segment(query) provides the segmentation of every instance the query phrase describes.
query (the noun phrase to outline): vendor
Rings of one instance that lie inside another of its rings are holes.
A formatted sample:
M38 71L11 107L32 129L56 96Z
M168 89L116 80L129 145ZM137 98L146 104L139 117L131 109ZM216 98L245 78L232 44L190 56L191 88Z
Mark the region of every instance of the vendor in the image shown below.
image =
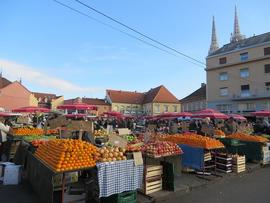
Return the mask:
M4 143L7 143L7 135L8 133L12 133L12 128L10 126L3 124L5 123L5 119L1 117L0 118L0 160L3 161L7 161L7 155L5 154L7 149L8 149L8 146Z
M227 135L229 135L237 132L238 126L238 125L235 121L233 117L231 117L226 121L225 126L225 130L224 130Z
M4 142L8 141L7 140L7 134L11 132L11 127L9 125L5 125L5 119L1 117L0 118L0 145Z

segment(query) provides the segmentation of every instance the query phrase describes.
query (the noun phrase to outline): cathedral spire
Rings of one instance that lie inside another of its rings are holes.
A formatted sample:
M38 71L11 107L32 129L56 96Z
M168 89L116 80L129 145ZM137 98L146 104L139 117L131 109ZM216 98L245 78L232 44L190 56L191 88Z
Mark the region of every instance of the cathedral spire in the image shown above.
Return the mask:
M215 20L214 16L213 15L212 26L212 30L211 43L210 48L208 54L210 54L217 50L219 47L218 45L216 33Z
M241 36L240 29L238 18L237 12L237 8L235 5L235 9L234 24L234 28L233 32L231 36L231 42L236 42L241 40L246 38L244 37L246 36L242 35Z

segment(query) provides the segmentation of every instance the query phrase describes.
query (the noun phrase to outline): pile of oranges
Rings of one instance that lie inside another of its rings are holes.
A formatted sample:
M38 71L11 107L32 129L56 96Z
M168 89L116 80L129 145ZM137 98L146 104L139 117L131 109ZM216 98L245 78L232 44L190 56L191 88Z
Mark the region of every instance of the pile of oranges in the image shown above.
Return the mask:
M208 149L224 148L224 145L219 141L215 139L203 136L197 134L189 133L184 133L186 134L182 134L168 135L158 138L162 141L167 141L172 142L178 144L185 144L194 147L198 147Z
M227 137L227 138L236 139L243 141L256 142L262 142L260 143L268 142L268 139L260 136L250 135L249 135L242 133L236 133L232 134L228 136Z
M34 135L44 135L44 131L43 129L35 128L29 128L25 127L23 128L19 128L13 129L13 134L17 136L21 136Z
M48 141L44 144L39 146L39 147L35 153L35 156L46 163L52 169L57 172L69 171L72 170L85 168L92 167L96 165L97 156L97 148L93 145L84 141L79 140L63 139L53 140Z
M59 131L56 129L51 129L47 130L46 134L45 131L43 129L35 128L23 127L21 128L17 128L13 129L14 135L19 136L23 136L36 135L55 134L59 134Z

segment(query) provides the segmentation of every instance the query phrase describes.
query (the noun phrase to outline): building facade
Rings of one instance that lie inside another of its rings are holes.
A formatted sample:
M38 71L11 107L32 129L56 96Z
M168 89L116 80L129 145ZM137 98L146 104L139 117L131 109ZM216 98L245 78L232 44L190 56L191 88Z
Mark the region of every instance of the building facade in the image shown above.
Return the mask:
M202 83L200 88L195 91L186 97L180 100L181 106L181 110L185 112L195 112L206 108L206 84L204 83Z
M143 93L127 91L115 90L106 90L106 99L111 105L112 111L120 112L124 114L131 115L157 115L166 112L180 112L181 108L179 100L165 87L162 85L148 91L148 92Z
M64 104L64 97L62 96L58 96L54 94L44 93L37 92L33 92L33 93L35 97L38 101L38 106L40 107L52 109L56 109L57 107L58 106Z
M111 105L104 99L93 98L89 98L83 97L84 98L79 98L64 100L64 104L68 104L81 103L85 103L85 104L97 106L97 111L90 112L97 116L103 114L104 112L108 112L111 111Z
M212 40L208 55L206 59L207 87L207 103L209 108L213 108L226 113L238 113L247 115L251 112L258 110L270 110L270 32L247 38L241 34L236 10L235 9L234 31L231 37L230 43L218 48L215 26L215 23L213 19Z
M25 87L18 81L11 82L1 76L0 81L0 107L4 108L5 110L10 111L13 109L22 107L31 106L38 106L38 102L34 95Z

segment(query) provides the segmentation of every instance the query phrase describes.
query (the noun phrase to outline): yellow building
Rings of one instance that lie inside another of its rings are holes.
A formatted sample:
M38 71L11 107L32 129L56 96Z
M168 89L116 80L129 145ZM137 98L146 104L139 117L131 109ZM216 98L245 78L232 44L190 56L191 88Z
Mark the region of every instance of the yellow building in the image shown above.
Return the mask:
M229 43L220 48L218 47L214 20L213 18L212 39L209 54L206 59L207 67L206 66L207 78L207 104L209 108L213 108L223 112L227 112L240 113L248 115L251 111L270 109L270 32L248 38L246 38L242 34L241 36L236 9L235 11L234 30Z
M65 104L64 103L64 97L62 96L56 96L55 94L43 93L37 92L33 92L34 97L36 98L38 102L38 106L41 107L53 109L56 109L57 107L57 106Z
M147 92L143 93L127 91L115 90L106 90L106 99L111 105L112 111L115 111L130 115L157 115L161 113L168 112L179 112L181 111L180 107L180 103L178 99L165 87L162 85L152 89Z

